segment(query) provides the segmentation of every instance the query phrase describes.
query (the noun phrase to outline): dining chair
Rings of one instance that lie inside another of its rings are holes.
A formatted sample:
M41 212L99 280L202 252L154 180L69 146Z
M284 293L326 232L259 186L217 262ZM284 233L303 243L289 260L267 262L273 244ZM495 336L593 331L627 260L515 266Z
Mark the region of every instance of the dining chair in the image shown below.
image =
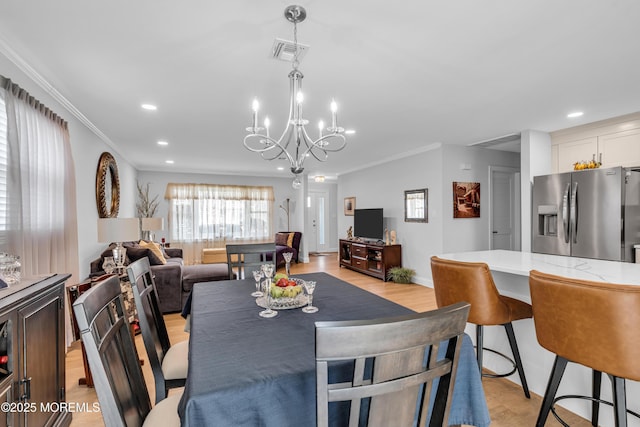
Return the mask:
M152 408L150 400L124 305L120 283L117 276L112 276L94 285L74 302L73 308L87 356L100 406L100 410L106 427L166 426L179 426L180 422L177 410L182 393L178 393L158 403Z
M536 426L544 426L549 413L558 400L573 398L585 399L592 402L592 425L598 426L599 404L604 403L614 407L615 426L627 426L627 412L639 418L640 414L626 410L625 378L640 382L640 365L637 360L640 353L640 287L633 285L623 285L566 278L531 270L529 281L537 340L542 347L556 355L537 421ZM592 369L592 396L571 395L555 397L568 362L577 363ZM611 381L613 402L606 402L600 399L602 372L607 374Z
M329 403L334 402L350 402L349 427L365 424L369 426L413 426L417 416L417 425L440 426L447 425L462 340L469 311L469 303L459 303L428 312L408 315L399 317L357 321L328 321L315 323L317 407L317 426L324 427L329 425ZM353 372L344 378L344 365L352 366ZM363 398L369 405L369 411L361 411ZM433 407L429 409L431 396L434 391ZM440 346L446 349L446 353L439 355ZM346 382L332 382L335 376Z
M240 280L251 277L251 271L259 269L262 264L270 262L275 265L276 259L276 247L275 243L256 243L252 244L226 244L228 271L230 280L236 279Z
M479 369L482 377L500 378L513 375L517 370L525 397L531 398L512 323L514 321L532 317L532 309L530 304L517 299L502 295L498 292L488 265L480 262L464 262L444 259L434 256L430 260L435 294L438 307L444 306L463 301L469 302L471 305L468 322L476 325L476 355ZM484 326L502 325L505 330L513 356L513 360L506 355L493 349L485 348L483 344L483 334ZM488 351L500 356L511 363L514 368L508 373L482 373L484 351Z
M127 271L132 288L144 344L154 377L156 394L156 403L160 401L166 397L170 388L184 387L188 369L188 340L182 341L172 345L170 341L157 296L155 285L148 258L144 257L128 265Z

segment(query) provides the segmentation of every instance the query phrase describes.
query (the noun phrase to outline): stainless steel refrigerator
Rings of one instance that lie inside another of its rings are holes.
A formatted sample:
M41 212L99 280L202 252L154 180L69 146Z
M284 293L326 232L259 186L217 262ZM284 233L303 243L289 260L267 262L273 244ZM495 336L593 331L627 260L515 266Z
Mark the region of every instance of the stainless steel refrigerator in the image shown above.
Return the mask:
M612 168L587 170L534 177L532 208L532 252L608 260L634 262L633 244L640 244L640 170L636 169L616 167Z

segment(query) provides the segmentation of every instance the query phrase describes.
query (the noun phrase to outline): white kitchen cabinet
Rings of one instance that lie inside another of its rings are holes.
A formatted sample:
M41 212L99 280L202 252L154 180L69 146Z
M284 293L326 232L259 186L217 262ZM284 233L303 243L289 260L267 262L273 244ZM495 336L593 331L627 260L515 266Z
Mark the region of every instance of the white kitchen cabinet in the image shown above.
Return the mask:
M600 167L640 167L640 112L630 114L557 131L551 133L552 146L551 153L551 164L552 172L557 173L572 171L574 163L582 161L589 161L593 159L602 163Z
M590 137L584 139L563 143L557 145L558 152L557 157L557 172L560 173L573 171L575 163L579 161L588 161L592 160L594 155L597 156L598 150L598 137Z
M626 131L619 132L598 137L598 145L599 159L601 159L602 167L611 167L616 166L631 167L640 166L640 129L634 129Z

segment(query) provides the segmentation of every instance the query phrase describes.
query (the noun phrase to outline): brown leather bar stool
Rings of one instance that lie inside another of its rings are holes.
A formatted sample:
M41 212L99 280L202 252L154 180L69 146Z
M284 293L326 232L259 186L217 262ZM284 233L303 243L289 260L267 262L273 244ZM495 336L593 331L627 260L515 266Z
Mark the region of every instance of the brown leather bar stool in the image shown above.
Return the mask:
M469 302L471 306L468 322L476 325L476 348L477 360L481 375L489 377L503 377L511 375L517 371L526 397L530 399L530 395L516 340L512 325L513 321L532 317L532 310L531 305L516 299L500 295L496 287L487 264L455 261L443 259L433 256L431 260L431 268L438 307L442 307L459 302ZM510 345L514 360L501 353L491 349L483 347L483 326L500 325L504 326ZM482 374L483 350L491 351L505 358L513 363L514 368L511 372L504 374Z
M564 398L584 398L592 401L592 425L598 426L599 402L614 406L615 426L627 426L626 413L637 414L626 410L625 379L640 381L640 364L637 359L640 354L640 286L614 284L571 279L542 273L534 270L530 272L530 287L537 340L541 346L555 354L556 356L536 425L543 427L554 402ZM593 370L592 398L585 396L555 396L568 361L581 364ZM602 371L611 378L613 393L613 403L600 401L601 375Z

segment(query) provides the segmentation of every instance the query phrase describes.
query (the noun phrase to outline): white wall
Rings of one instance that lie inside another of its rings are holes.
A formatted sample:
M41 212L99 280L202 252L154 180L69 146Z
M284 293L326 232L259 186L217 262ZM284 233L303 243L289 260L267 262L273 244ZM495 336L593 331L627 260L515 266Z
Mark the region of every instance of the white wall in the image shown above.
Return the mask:
M531 208L532 195L533 177L540 175L550 174L552 169L551 158L551 138L548 133L531 130L521 132L521 216L522 232L521 236L522 246L522 252L531 252Z
M490 223L488 204L489 204L489 166L501 166L519 168L520 164L520 156L516 153L479 148L447 145L443 147L444 154L443 159L444 168L443 173L443 194L442 205L444 210L443 235L443 253L490 249L489 231ZM481 199L480 218L453 218L453 181L458 182L479 182ZM461 165L469 166L469 170L463 170Z
M518 168L520 164L519 153L449 145L435 147L431 150L370 168L340 176L338 187L338 236L346 239L346 231L353 223L353 216L344 216L342 202L345 197L356 196L356 208L384 208L385 228L397 231L398 243L402 245L402 266L416 270L414 282L431 286L430 257L441 253L489 249L489 219L486 208L482 209L488 202L489 166L504 166ZM453 181L481 182L481 217L472 219L453 219L452 185ZM404 223L404 190L428 188L428 223ZM460 164L470 165L469 170L461 170Z

